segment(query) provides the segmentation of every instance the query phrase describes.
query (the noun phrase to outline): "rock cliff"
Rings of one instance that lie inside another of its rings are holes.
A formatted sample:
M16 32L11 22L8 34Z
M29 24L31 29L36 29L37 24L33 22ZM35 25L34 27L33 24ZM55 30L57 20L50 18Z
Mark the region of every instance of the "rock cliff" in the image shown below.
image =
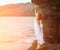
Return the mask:
M32 2L33 3L38 4L36 5L40 5L38 6L42 9L43 15L44 15L42 19L43 27L43 32L45 44L48 49L49 50L60 50L59 47L60 49L60 44L59 46L60 42L60 0L31 0ZM41 49L40 48L40 50L41 50Z

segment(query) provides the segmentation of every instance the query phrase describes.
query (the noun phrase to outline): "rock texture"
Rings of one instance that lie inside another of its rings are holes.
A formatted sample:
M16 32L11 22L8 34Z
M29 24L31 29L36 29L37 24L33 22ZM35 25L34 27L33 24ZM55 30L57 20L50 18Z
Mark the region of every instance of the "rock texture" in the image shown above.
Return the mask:
M32 0L32 3L34 3L38 5L39 5L42 10L43 14L44 15L42 19L43 27L43 33L45 42L45 46L49 49L47 50L60 50L59 47L60 49L60 44L59 46L60 42L60 0ZM40 50L42 50L41 48Z
M38 46L37 40L34 40L32 44L27 50L36 50L37 48L37 44Z

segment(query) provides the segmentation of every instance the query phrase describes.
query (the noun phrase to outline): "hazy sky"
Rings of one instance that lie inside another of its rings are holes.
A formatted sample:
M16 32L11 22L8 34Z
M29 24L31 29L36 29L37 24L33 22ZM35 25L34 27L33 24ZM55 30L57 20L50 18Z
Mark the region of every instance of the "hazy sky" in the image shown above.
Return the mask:
M2 5L14 3L21 3L24 2L22 3L31 2L31 0L0 0L0 5Z

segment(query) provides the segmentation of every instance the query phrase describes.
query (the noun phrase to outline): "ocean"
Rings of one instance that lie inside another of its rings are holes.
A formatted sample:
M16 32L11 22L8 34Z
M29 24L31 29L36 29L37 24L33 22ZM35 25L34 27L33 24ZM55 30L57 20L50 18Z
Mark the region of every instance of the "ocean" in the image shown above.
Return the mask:
M27 50L27 48L29 48L32 43L33 42L35 38L34 29L34 21L35 17L0 17L0 50Z

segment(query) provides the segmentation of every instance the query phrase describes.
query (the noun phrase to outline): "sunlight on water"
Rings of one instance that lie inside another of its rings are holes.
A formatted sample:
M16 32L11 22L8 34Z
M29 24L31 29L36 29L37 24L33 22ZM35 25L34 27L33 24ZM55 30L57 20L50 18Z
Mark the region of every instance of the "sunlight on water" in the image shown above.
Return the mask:
M33 28L34 17L0 17L0 50L26 50L29 46L30 44L34 39L35 38Z

